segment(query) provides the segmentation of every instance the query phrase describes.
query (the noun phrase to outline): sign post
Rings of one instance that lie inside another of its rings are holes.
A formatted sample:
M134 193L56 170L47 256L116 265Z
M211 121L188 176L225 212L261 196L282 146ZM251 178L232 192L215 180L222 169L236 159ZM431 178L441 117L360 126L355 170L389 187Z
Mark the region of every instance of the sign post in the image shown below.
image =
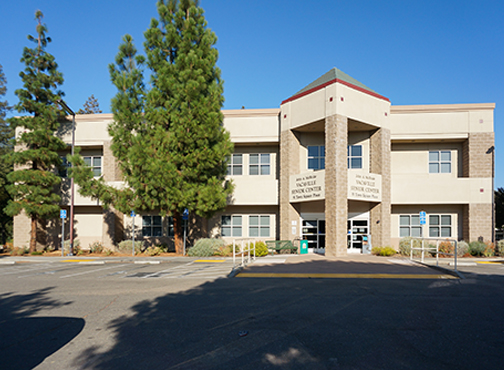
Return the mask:
M185 208L182 215L182 219L184 220L184 230L183 249L183 254L185 257L186 247L186 236L187 222L189 214L189 212L187 208Z
M62 220L62 229L61 246L61 251L63 257L64 255L64 228L65 220L67 216L67 211L65 210L60 210L60 217Z
M136 214L134 210L132 210L130 215L132 218L132 256L136 255L135 254L135 218Z

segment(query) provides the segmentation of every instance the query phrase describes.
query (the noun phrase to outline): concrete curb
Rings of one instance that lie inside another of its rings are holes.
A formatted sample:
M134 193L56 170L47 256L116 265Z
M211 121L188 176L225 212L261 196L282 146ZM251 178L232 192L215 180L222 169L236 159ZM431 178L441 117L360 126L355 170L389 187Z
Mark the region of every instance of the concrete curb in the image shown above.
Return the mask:
M414 263L433 269L450 275L461 279L464 280L466 279L464 275L463 275L458 271L451 270L443 267L431 265L417 261L413 260L410 260Z

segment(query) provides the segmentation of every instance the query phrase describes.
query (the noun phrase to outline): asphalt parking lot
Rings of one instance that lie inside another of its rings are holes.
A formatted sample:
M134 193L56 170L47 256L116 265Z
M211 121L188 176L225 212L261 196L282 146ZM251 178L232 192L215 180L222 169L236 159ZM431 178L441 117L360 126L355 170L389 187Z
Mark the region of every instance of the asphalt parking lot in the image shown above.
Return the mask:
M501 355L504 348L504 321L500 312L504 302L504 271L501 264L481 264L463 267L466 277L462 279L422 266L411 265L404 261L374 258L329 260L322 257L308 260L278 257L263 260L243 270L234 278L227 278L232 262L196 262L192 260L161 261L152 265L122 261L99 264L80 264L76 262L34 262L0 266L0 355L2 369L318 369L502 369ZM287 277L277 275L266 277L261 274L309 274ZM326 275L316 278L315 273Z

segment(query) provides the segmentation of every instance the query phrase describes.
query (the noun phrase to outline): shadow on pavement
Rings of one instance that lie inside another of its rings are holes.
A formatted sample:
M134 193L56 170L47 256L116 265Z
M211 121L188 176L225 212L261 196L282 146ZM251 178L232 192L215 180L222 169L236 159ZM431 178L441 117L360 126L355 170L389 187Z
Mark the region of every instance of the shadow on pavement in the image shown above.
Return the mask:
M40 311L63 306L70 302L59 302L46 297L52 288L46 288L26 295L10 293L0 295L0 368L17 370L32 369L42 362L46 357L57 351L80 333L86 321L80 318L58 317L31 317Z
M502 365L501 356L504 347L502 306L504 302L502 286L488 285L476 279L457 280L365 279L269 279L265 278L243 279L218 279L178 294L167 294L156 299L143 301L131 307L132 314L112 320L108 326L114 333L115 344L109 351L103 351L97 346L86 348L74 362L74 367L90 369L342 369L500 369ZM317 271L317 262L305 262L304 269ZM323 266L337 268L345 264L327 261Z

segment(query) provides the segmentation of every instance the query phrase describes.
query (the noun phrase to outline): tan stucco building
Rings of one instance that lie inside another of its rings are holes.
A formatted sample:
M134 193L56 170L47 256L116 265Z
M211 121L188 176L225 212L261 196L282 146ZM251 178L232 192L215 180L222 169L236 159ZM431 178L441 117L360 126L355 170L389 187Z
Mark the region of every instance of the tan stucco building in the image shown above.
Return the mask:
M228 175L235 183L235 191L225 211L208 220L197 220L203 224L193 239L203 235L227 239L252 238L260 240L282 240L307 239L311 251L325 252L327 256L342 256L348 253L360 253L364 245L397 247L400 238L407 236L464 240L493 240L493 173L494 159L493 104L477 104L392 106L389 100L341 71L335 68L281 103L280 108L251 110L224 110L224 124L236 148L228 163ZM113 210L104 211L96 202L77 195L75 205L76 235L84 249L95 240L109 246L131 236L131 218ZM111 152L107 126L113 119L111 114L77 115L76 144L82 148L81 153L92 166L97 175L121 187L121 177ZM172 232L170 220L151 214L137 218L138 235L150 243L170 243ZM25 215L15 217L14 242L17 246L27 245L29 238L29 224ZM59 244L59 219L47 225L49 243Z

